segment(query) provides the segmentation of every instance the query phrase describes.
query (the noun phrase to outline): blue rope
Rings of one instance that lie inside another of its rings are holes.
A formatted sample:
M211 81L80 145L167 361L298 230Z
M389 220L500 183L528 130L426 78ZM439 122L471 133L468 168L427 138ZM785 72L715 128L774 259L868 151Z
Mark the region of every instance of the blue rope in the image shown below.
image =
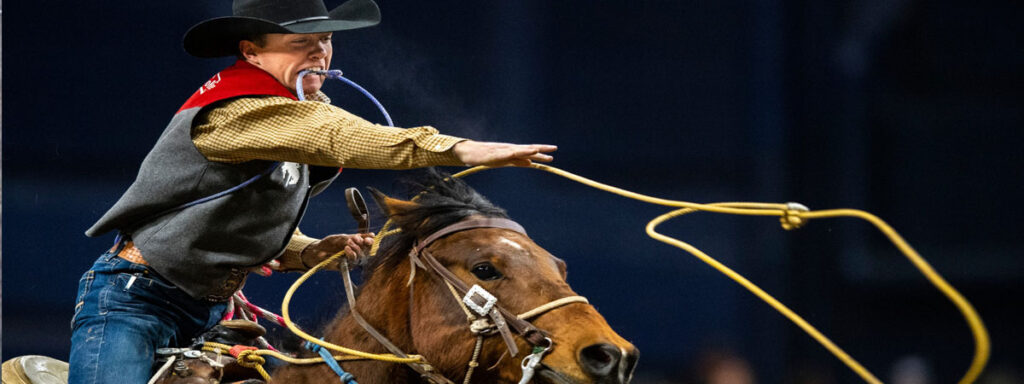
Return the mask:
M336 78L345 82L358 90L368 97L375 105L381 112L389 126L394 126L392 119L386 110L380 102L370 93L365 89L359 85L352 81L340 75L340 72Z
M345 372L327 349L323 348L319 345L306 341L304 344L305 348L319 354L327 365L338 375L342 383L358 384L355 380L354 376L351 373ZM319 339L323 341L323 338Z
M186 203L171 208L149 216L142 220L137 221L136 223L144 223L170 213L200 204L216 199L232 193L256 181L261 178L270 174L276 170L283 162L274 162L263 172L233 187L211 195ZM115 246L119 244L125 237L122 232L118 232L114 242Z
M389 127L390 126L394 126L392 119L382 104L368 91L356 83L342 76L342 70L334 70L318 71L306 70L300 71L296 84L296 92L299 100L305 100L305 96L302 87L302 80L305 75L312 73L326 76L328 78L341 80L353 87L362 93L373 102L383 115Z
M171 211L182 209L204 203L208 201L213 200L231 193L240 189L273 172L282 162L275 162L266 170L262 173L255 176L231 188L209 196L190 202L174 208Z

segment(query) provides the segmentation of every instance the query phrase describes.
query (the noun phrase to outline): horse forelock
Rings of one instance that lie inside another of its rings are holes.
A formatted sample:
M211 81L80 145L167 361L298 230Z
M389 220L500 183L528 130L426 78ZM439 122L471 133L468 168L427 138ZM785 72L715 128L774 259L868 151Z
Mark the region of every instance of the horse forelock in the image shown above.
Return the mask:
M471 216L501 218L508 218L506 211L495 205L460 179L452 177L448 174L429 168L421 179L410 183L413 190L418 192L414 196L417 207L391 216L394 225L402 229L402 231L382 239L378 255L370 260L364 269L364 279L368 281L377 270L392 270L404 260L417 239L422 239L447 226L463 220Z

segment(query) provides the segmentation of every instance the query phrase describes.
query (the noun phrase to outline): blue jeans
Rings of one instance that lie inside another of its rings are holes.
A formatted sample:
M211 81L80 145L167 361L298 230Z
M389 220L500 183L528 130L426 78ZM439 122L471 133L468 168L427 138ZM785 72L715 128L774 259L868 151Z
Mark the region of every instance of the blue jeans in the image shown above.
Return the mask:
M227 305L223 303L215 303L193 298L143 265L116 258L116 249L101 256L83 276L79 284L74 317L71 322L72 330L69 376L69 384L98 383L110 384L125 383L135 384L147 382L152 374L156 348L187 346L193 338L217 324Z

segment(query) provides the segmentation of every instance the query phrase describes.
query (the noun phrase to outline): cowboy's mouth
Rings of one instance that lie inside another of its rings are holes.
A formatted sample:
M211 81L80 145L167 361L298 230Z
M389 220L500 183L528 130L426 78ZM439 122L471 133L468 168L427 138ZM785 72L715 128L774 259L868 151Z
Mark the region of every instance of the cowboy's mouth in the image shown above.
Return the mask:
M308 74L312 73L321 76L325 76L324 69L322 66L315 66L311 67L305 68L299 71L298 72L299 75Z

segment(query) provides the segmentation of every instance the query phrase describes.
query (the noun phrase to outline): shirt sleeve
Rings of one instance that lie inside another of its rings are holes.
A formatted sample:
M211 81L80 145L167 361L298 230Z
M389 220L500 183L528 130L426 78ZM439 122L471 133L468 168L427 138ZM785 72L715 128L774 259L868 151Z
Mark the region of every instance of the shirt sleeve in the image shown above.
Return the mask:
M296 101L284 97L266 96L230 99L208 107L197 116L192 131L192 138L198 150L211 161L238 163L253 160L287 161L322 166L373 169L405 169L429 166L461 165L451 149L457 143L466 139L440 134L435 128L427 126L405 129L374 124L335 106L320 101Z

